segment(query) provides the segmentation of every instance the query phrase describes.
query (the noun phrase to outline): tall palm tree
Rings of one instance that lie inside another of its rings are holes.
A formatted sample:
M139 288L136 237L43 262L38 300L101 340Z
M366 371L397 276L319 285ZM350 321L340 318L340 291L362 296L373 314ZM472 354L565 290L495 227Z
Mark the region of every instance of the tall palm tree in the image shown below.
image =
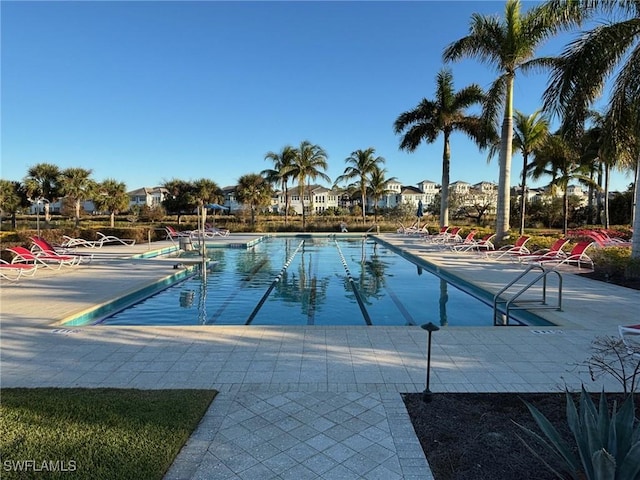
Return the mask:
M534 150L532 177L538 179L544 175L550 175L552 179L549 186L560 188L563 192L563 235L568 234L568 189L570 181L577 180L586 185L592 183L589 173L589 166L581 162L581 157L579 149L558 133L553 135L548 135L545 141Z
M344 160L348 165L345 169L343 174L336 179L335 183L357 179L356 185L360 192L362 209L363 223L366 221L366 196L368 183L374 171L379 170L380 165L384 164L385 160L382 156L375 157L375 149L371 147L364 150L359 149L353 152Z
M96 194L94 197L93 202L99 210L107 210L110 214L110 225L112 229L115 225L115 215L120 212L127 210L129 207L129 197L126 192L126 184L113 179L105 179L96 189Z
M28 168L27 176L24 181L26 191L29 198L34 200L45 199L44 205L45 223L49 224L50 218L50 202L55 202L59 196L59 182L60 170L56 165L45 163L41 163Z
M279 184L283 191L285 196L285 225L288 224L289 202L288 185L291 175L283 172L291 166L295 162L296 150L292 146L288 145L282 148L280 153L270 151L265 156L265 160L271 160L275 168L263 170L261 173L267 180L274 185Z
M237 199L241 202L249 205L251 213L251 222L252 230L255 226L255 212L258 207L269 205L271 199L272 191L270 184L260 174L245 174L239 178L236 193Z
M374 222L377 222L378 205L380 198L392 191L388 187L389 183L396 180L396 177L386 178L387 170L377 166L371 173L368 182L368 191L374 203Z
M450 148L450 135L455 131L463 132L482 146L490 135L480 117L476 115L466 115L464 110L476 104L481 104L484 100L484 93L478 85L473 84L455 93L453 85L453 75L449 69L443 69L436 76L436 92L434 100L423 99L418 106L399 115L394 124L394 133L403 135L400 145L400 149L414 152L423 140L429 143L435 142L439 135L443 133L444 143L442 165L440 227L448 225L449 206Z
M608 150L616 151L622 155L613 158L620 164L636 171L634 220L633 224L634 232L640 230L640 197L638 164L640 160L638 148L640 133L639 121L640 103L640 38L640 2L633 0L583 0L582 5L604 15L604 19L588 32L583 33L564 50L555 64L549 85L544 95L545 107L557 114L563 119L564 128L570 131L579 130L593 102L600 98L606 83L612 86L605 113L610 142ZM640 258L640 235L632 236L632 258Z
M78 227L80 222L80 209L83 201L93 197L97 186L96 182L91 179L92 170L81 168L67 168L61 172L59 179L60 187L60 191L64 196L68 197L74 201L75 213L75 226Z
M568 2L564 0L555 0L534 7L523 13L519 0L506 0L504 19L476 14L472 15L468 35L452 43L444 50L443 57L445 61L454 61L467 57L475 58L494 67L499 75L490 88L483 113L486 119L495 125L499 124L500 111L502 110L501 143L499 162L498 196L496 220L496 241L502 241L509 233L510 186L513 126L513 93L515 76L519 69L523 72L549 64L550 59L534 59L535 49L545 40L563 29L568 28L580 23L584 12L576 2Z
M296 155L292 165L283 169L284 174L289 175L297 180L299 194L302 204L303 226L304 231L306 227L306 214L304 201L305 189L309 181L313 181L320 177L330 183L331 179L324 171L328 169L327 157L327 153L318 145L313 144L305 139L295 151Z
M520 207L520 225L519 234L523 236L525 225L526 193L526 180L529 168L528 161L529 157L535 149L544 143L549 133L549 121L539 110L528 116L518 111L515 112L514 119L514 127L513 148L521 153L523 160Z

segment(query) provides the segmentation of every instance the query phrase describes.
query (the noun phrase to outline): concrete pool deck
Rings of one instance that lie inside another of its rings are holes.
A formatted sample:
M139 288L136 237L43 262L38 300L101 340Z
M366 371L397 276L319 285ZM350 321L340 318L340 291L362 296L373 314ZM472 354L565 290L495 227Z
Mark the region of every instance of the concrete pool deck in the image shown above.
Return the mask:
M54 323L174 273L175 260L137 260L130 257L150 250L148 245L105 247L91 263L57 271L42 271L15 284L2 281L0 291L1 334L0 379L3 388L22 387L216 388L220 393L165 478L170 479L205 478L384 478L432 478L402 401L401 392L420 392L425 388L426 332L418 327L105 327L62 327ZM620 390L619 385L608 378L593 383L582 364L589 358L591 342L600 335L617 335L617 324L637 323L640 292L579 277L570 271L564 272L563 311L547 310L536 312L558 325L551 327L446 327L433 335L431 386L432 392L544 392L578 388L582 384L592 390ZM380 239L493 293L524 269L520 264L486 260L480 255L435 250L416 238L384 233ZM247 235L215 240L219 243L242 243L256 237ZM438 323L438 312L426 312L424 322ZM151 248L169 247L171 242L155 242Z

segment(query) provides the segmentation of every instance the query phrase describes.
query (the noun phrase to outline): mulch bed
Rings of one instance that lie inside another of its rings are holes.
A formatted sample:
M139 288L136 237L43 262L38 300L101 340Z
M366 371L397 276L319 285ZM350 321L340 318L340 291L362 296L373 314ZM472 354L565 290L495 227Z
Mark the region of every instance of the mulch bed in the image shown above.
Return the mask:
M521 394L517 393L433 393L431 403L423 403L421 393L403 394L403 399L415 430L436 480L557 480L556 476L527 448L519 437L528 439L516 423L541 433L523 401L531 402L549 419L569 445L573 445L574 441L566 420L566 398L564 393ZM580 274L595 281L601 281L640 290L640 278L608 277L600 271ZM530 443L538 454L561 472L562 468L543 447ZM610 407L615 399L619 406L625 397L621 394L607 394ZM640 417L640 394L634 396L636 408L636 417ZM598 394L593 398L597 406ZM575 396L576 405L579 399Z
M538 428L522 400L526 400L536 406L553 424L567 441L572 445L572 437L566 421L566 398L564 393L523 394L509 393L467 393L461 394L433 393L431 403L423 403L421 393L403 394L403 399L416 432L436 480L512 480L516 479L551 480L556 478L535 455L528 450L518 436L526 438L514 422L519 423L537 432ZM616 399L619 406L625 397L619 394L610 394L606 397L611 405ZM538 446L536 452L543 454L546 461L553 463L553 458ZM640 403L636 394L636 408ZM560 465L552 463L561 469Z

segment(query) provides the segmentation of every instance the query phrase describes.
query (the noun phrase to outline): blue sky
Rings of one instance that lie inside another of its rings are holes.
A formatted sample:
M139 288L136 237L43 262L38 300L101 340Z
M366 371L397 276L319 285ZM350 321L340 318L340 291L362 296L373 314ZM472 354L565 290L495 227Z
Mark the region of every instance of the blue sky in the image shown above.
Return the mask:
M97 181L113 178L126 182L128 189L159 185L172 178L187 180L210 178L222 186L233 185L242 174L259 172L273 165L264 159L266 153L308 140L323 147L328 154L329 175L333 180L345 170L345 159L355 149L376 148L376 154L385 158L388 174L409 186L425 179L441 182L442 138L411 153L402 152L392 126L399 114L416 106L423 97L434 98L436 73L443 67L442 52L447 45L467 34L471 13L503 14L504 1L322 2L156 2L152 1L74 2L2 2L2 124L2 179L22 180L29 166L45 162L67 167L91 168ZM497 158L489 162L467 138L458 133L451 138L451 180L473 182L498 180ZM514 107L529 115L539 107L546 75L520 75L516 80ZM487 89L496 73L475 60L451 63L456 91L474 82ZM558 54L569 37L563 37L543 47L539 54ZM627 189L631 176L615 173L611 189ZM517 185L522 159L514 154L511 183Z

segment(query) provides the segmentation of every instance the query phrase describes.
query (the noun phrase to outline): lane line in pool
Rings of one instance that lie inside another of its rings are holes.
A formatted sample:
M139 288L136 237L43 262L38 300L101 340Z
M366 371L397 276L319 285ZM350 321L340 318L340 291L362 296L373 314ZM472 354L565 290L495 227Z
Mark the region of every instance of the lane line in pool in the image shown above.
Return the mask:
M334 238L334 243L347 275L347 278L352 288L354 295L363 315L365 321L369 326L373 325L371 319L351 274L345 258L341 249L337 241Z
M248 286L250 282L261 269L268 263L268 259L264 258L251 270L248 275L242 278L239 284L239 288L234 291L220 306L212 316L207 323L208 324L215 323L221 316L224 311L231 302Z
M302 240L291 255L287 260L278 274L274 279L261 298L254 308L254 309L246 320L245 325L250 325L270 294L277 284L279 282L294 258L304 243L304 240Z
M391 287L385 284L385 290L388 292L391 299L398 309L409 325L413 325L413 326L417 325L417 324L412 316L400 300L396 294L391 288Z

